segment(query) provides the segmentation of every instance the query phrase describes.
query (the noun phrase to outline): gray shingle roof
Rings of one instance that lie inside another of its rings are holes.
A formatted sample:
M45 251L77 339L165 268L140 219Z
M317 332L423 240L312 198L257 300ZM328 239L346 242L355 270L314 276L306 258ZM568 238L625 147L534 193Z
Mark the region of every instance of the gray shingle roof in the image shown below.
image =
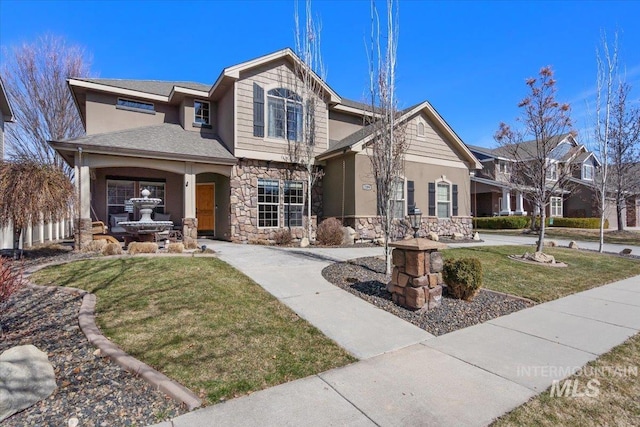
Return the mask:
M175 85L177 86L189 89L204 91L209 91L212 85L194 82L168 81L146 80L112 79L75 78L77 80L84 81L108 86L164 96L168 96Z
M493 149L489 148L475 146L466 144L470 150L479 152L479 153L494 157L500 157L508 159L512 158L515 151L520 152L519 157L526 158L527 153L532 157L534 157L537 150L537 143L534 139L529 141L525 141L511 145L498 147ZM550 138L550 141L553 146L557 145L570 135L569 133Z
M73 139L54 141L54 143L65 145L81 146L88 150L92 148L104 151L112 151L116 153L135 153L145 155L155 154L160 157L173 158L197 158L203 161L214 161L235 162L236 158L231 154L217 138L204 136L197 132L186 131L178 124L165 123L157 125L99 134L88 135Z
M340 104L345 106L348 107L354 108L366 111L371 111L371 105L356 101L344 98L343 97Z

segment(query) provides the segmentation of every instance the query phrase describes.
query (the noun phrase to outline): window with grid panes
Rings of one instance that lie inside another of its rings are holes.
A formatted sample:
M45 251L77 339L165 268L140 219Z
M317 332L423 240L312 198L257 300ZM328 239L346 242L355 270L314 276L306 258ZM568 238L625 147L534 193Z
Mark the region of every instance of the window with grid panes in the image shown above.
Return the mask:
M284 190L285 225L288 227L299 227L303 226L304 189L304 185L302 181L285 181Z
M263 179L258 179L258 226L266 228L279 226L279 180Z

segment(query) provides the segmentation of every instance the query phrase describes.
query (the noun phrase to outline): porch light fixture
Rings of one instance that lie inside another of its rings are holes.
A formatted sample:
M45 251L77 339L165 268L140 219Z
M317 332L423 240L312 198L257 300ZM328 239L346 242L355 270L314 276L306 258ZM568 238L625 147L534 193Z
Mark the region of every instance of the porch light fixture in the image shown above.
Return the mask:
M421 224L421 220L422 214L420 209L416 207L409 213L410 224L414 231L414 238L418 238L419 236L418 230L420 229Z

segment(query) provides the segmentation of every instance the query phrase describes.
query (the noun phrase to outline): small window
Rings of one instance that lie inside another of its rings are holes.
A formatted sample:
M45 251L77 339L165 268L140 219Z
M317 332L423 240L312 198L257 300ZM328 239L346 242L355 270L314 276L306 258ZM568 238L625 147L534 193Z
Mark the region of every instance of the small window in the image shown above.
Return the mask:
M583 165L582 174L582 179L587 180L593 180L593 166L591 165L585 164Z
M500 160L498 165L499 167L499 172L506 174L508 173L509 167L508 162L503 160Z
M562 217L563 215L563 211L562 198L560 197L551 197L550 202L550 216L553 217Z
M264 228L274 228L279 226L279 219L278 215L279 211L279 201L280 197L279 192L279 180L259 179L258 182L258 226Z
M405 207L404 184L404 179L400 178L396 178L393 183L393 186L391 194L391 210L392 218L397 219L401 219L405 217Z
M210 125L210 106L209 102L196 100L194 103L194 123L205 125Z
M302 181L285 181L284 188L284 199L285 227L303 227L304 190L304 185Z
M423 137L425 134L425 126L423 122L421 121L419 121L417 127L417 135L421 137Z
M122 98L118 98L117 103L117 107L121 107L127 109L141 110L149 112L155 112L154 104Z
M548 168L547 175L547 180L551 180L556 181L558 178L558 168L556 163L550 163Z
M451 194L451 187L449 183L443 182L439 182L437 185L437 214L438 218L447 218L450 216Z

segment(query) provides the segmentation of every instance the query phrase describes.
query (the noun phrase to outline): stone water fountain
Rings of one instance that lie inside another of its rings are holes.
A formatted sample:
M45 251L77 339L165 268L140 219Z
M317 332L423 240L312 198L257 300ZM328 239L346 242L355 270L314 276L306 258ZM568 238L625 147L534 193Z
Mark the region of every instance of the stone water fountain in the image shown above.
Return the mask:
M152 220L151 215L154 209L162 200L159 198L149 198L150 192L147 188L141 191L142 197L138 198L131 198L130 201L134 207L139 209L141 217L138 221L129 221L119 222L118 225L124 228L130 234L144 241L153 240L155 233L161 232L173 226L173 221L156 221Z

